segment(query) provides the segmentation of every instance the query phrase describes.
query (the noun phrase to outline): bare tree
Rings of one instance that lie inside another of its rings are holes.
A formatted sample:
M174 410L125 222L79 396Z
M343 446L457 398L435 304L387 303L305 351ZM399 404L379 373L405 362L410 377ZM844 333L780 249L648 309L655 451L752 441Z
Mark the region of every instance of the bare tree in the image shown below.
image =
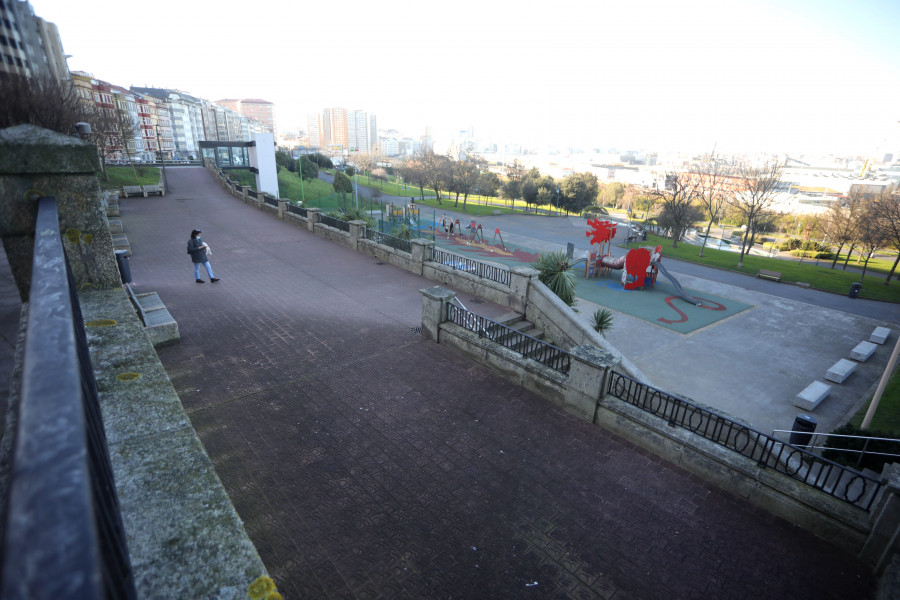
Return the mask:
M885 230L886 237L885 244L889 245L899 252L883 285L888 285L900 262L900 197L890 192L886 189L882 194L875 206L879 221Z
M868 196L863 203L857 230L857 237L861 252L864 257L862 273L860 277L860 282L864 279L869 261L877 250L888 241L888 235L886 227L879 217L878 201Z
M419 187L421 199L424 200L424 185L426 185L428 180L425 165L419 155L406 161L401 165L400 170L401 175L407 182Z
M821 220L824 231L833 244L837 244L837 248L830 268L834 269L844 246L852 244L855 237L855 229L858 223L857 216L861 208L861 198L852 196L845 207L836 201L828 210Z
M735 168L735 174L739 180L738 184L740 188L730 200L731 205L741 214L747 225L747 234L743 236L738 266L743 267L743 258L752 246L758 229L764 222L772 216L772 207L775 201L783 170L780 162L773 160L759 164L755 164L744 162L738 163Z
M425 167L427 183L435 192L438 204L442 204L442 191L447 189L451 174L450 160L447 156L435 153L431 150L427 150L422 157L422 162Z
M76 123L84 120L84 107L71 81L58 80L50 76L25 77L20 75L2 74L0 78L0 129L22 124L30 124L66 134L74 134Z
M665 181L662 189L654 188L651 193L661 206L660 224L671 230L673 237L672 248L677 247L677 243L697 215L697 211L694 206L697 190L691 174L668 171L665 175Z
M731 181L732 165L721 157L713 153L704 157L700 163L693 166L691 170L695 183L696 198L708 221L703 241L698 255L702 257L713 223L720 219L724 212L728 202L728 185Z

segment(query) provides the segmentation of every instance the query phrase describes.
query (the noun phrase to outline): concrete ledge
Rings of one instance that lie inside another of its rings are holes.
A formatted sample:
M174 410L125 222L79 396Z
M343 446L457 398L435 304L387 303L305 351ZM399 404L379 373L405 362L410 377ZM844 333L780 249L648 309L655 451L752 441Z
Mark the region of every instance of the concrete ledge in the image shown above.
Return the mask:
M119 234L123 233L123 224L120 218L116 217L108 218L110 233L113 234Z
M850 358L859 362L864 362L870 358L877 348L877 344L867 341L862 341L850 352Z
M836 383L841 383L854 372L858 363L847 359L841 359L831 367L826 373L825 378Z
M126 250L126 256L131 257L132 253L131 247L126 235L123 233L114 233L116 234L111 234L113 247L113 251L122 250Z
M139 598L243 598L250 582L267 572L218 478L213 465L197 437L173 387L123 289L102 291L90 290L79 294L85 322L111 318L116 324L86 326L91 358L100 393L100 404Z
M812 411L829 395L832 386L820 381L814 381L801 391L794 399L793 404L808 411Z
M885 327L876 327L869 339L870 342L877 344L884 344L888 338L890 334L891 330Z

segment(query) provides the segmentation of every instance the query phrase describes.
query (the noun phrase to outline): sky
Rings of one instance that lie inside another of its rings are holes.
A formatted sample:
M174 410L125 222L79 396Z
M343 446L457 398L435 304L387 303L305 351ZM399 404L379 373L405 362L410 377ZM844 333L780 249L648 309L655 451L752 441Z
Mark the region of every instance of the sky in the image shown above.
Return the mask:
M80 70L117 85L167 87L212 100L227 98L262 98L275 103L278 130L306 128L306 114L337 106L376 113L379 129L393 128L417 138L429 127L436 141L448 141L469 128L482 140L542 147L658 151L705 151L878 156L900 150L900 5L897 0L702 0L556 1L531 5L520 0L459 0L443 3L400 0L325 2L266 0L159 0L138 4L112 0L30 0L37 15L57 24L71 70Z

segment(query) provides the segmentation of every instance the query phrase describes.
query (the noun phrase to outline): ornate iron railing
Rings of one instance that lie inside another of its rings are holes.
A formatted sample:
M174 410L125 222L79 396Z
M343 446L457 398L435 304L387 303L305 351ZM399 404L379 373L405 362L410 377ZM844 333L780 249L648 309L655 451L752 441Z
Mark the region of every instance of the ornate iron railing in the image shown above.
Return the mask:
M19 413L10 478L3 557L2 598L136 598L135 587L123 528L81 312L71 272L61 242L55 198L41 198L38 207L28 318L21 382Z
M376 229L365 227L365 238L374 242L399 250L412 254L412 245L410 240L401 238L385 233L381 232Z
M320 214L319 218L319 222L331 227L347 232L349 232L349 222L336 218L326 215Z
M308 217L307 209L303 207L296 205L292 204L288 204L286 210L290 213L296 214L307 219Z
M264 203L266 204L277 208L278 206L278 199L270 197L271 196L265 195L264 196Z
M570 371L571 359L569 353L548 343L530 336L519 331L476 314L451 304L447 304L447 319L452 322L476 333L481 337L487 337L493 341L518 353L525 357L536 361L550 368L565 374Z
M467 258L432 247L432 256L431 260L464 272L505 285L510 285L510 271L504 268Z
M805 449L783 442L740 423L613 371L610 375L607 393L645 411L665 419L670 426L683 428L753 460L761 467L773 469L865 511L869 511L883 483L858 471L823 458Z

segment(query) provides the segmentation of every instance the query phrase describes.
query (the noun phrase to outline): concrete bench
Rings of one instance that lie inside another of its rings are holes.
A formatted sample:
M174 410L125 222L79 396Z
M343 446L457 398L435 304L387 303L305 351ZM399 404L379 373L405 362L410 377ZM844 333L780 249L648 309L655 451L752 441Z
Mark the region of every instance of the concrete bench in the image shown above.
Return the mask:
M779 272L776 272L762 269L760 269L757 275L757 278L761 278L773 280L779 283L783 275Z
M121 219L117 217L108 218L109 229L112 234L119 234L123 233L123 224Z
M166 308L156 292L134 294L129 285L124 285L138 313L152 344L156 347L181 340L177 323Z
M859 362L865 362L875 352L877 345L868 341L862 341L850 352L850 358Z
M494 215L500 215L504 213L500 210L493 210L492 213Z
M165 196L165 191L164 186L160 185L146 185L142 186L144 197L148 197L149 194L157 194L161 196Z
M812 411L829 395L832 386L817 380L810 384L796 396L793 402L794 405L808 411Z
M889 336L891 329L884 327L876 327L869 339L870 342L877 344L884 344Z
M123 233L111 233L113 247L114 251L119 250L125 250L128 257L132 256L131 247L126 235Z
M143 186L138 185L136 186L123 186L123 190L122 195L126 198L133 196L138 196L147 197L147 193L143 190Z
M859 363L846 359L841 359L830 368L829 368L825 376L825 379L837 383L841 383L847 379L855 370Z

